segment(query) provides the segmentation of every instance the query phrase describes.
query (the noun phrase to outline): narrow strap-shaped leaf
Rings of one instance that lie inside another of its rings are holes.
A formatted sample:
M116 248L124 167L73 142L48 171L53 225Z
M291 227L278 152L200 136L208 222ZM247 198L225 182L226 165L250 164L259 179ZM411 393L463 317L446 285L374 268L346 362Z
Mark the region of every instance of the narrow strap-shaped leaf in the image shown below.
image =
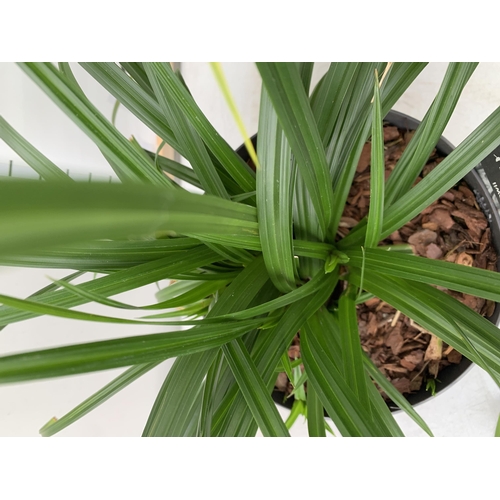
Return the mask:
M123 389L161 363L161 361L154 362L131 367L73 409L62 417L48 422L39 432L44 437L48 437L53 436L89 413L109 399Z
M253 255L244 248L236 248L205 241L205 245L212 249L222 257L222 260L227 260L233 263L238 264L247 263L253 260Z
M309 384L307 392L307 424L309 437L326 437L324 414L324 409L320 399L319 399L313 386Z
M223 356L222 349L219 349L217 355L208 371L203 384L200 417L198 426L197 435L201 437L210 437L211 435L212 416L216 389L223 361L224 361Z
M497 133L500 126L500 106L435 168L407 193L405 197L394 202L384 213L384 222L381 236L382 240L417 215L425 208L451 188L500 144L500 138ZM357 231L353 231L342 240L338 245L342 249L358 244L364 237L365 227Z
M207 298L179 308L165 312L153 315L144 316L140 319L174 318L187 317L193 317L184 324L197 324L195 317L201 318L205 316L212 302L212 298ZM212 322L212 320L205 319L206 322ZM180 324L183 320L179 320Z
M203 189L202 185L196 173L192 169L187 166L175 161L147 150L145 150L149 157L153 159L159 167L165 172L200 189Z
M349 98L342 104L341 113L335 127L326 152L329 166L333 181L335 205L329 232L331 238L335 237L338 227L352 183L363 147L370 133L372 108L370 103L373 96L373 76L375 69L382 71L384 66L380 63L360 63L356 70L349 93Z
M215 197L197 195L178 190L167 190L153 186L147 186L100 183L68 183L64 184L22 180L16 181L0 181L0 210L9 210L9 217L0 220L0 230L4 235L0 243L0 253L9 254L18 253L25 254L46 247L99 238L125 238L132 234L149 235L161 229L175 231L179 234L209 233L225 235L225 242L236 241L240 244L247 237L253 234L258 242L258 227L255 208ZM215 236L215 242L220 243Z
M115 63L81 63L85 70L94 77L97 81L155 133L169 144L182 155L186 153L174 136L170 126L166 124L163 113L151 90L151 95L145 91ZM159 162L162 169L200 188L202 187L191 169L191 176L186 172L186 168L181 167L177 164L165 161L159 156ZM231 194L236 194L242 192L229 176L224 179L224 184ZM221 167L217 166L221 178L227 174ZM154 153L149 154L154 157Z
M189 411L200 402L200 411L203 382L208 370L215 360L219 350L212 349L204 352L178 358L169 372L155 402L143 432L143 436L182 436L186 434L187 427L190 422ZM209 313L207 317L228 313L248 306L257 295L262 288L269 280L262 256L246 267L222 294Z
M150 91L145 90L115 63L97 62L79 64L100 84L155 133L169 144L182 155L183 153L174 135L170 126L166 123L160 107L151 88Z
M294 303L306 297L315 293L319 290L326 284L332 282L328 275L321 271L309 281L294 291L255 307L218 317L218 319L230 318L237 319L250 318L262 314L274 311L280 308Z
M281 126L287 138L302 176L309 192L321 227L324 233L332 218L333 197L325 152L301 78L297 65L293 63L256 63L267 91L275 109Z
M327 157L334 182L334 197L337 201L334 208L334 214L330 229L330 235L335 235L344 208L363 147L370 133L370 121L365 121L364 112L369 119L368 107L371 96L371 80L374 68L382 69L381 65L360 63L349 92L349 97L344 104L327 150ZM393 63L381 88L382 104L382 116L385 116L395 103L426 65L426 63Z
M379 431L370 417L369 409L362 406L357 398L347 385L337 367L322 349L320 344L315 337L322 334L319 329L319 324L313 316L301 330L301 357L309 377L309 384L313 386L326 410L343 436L379 436Z
M461 352L475 362L491 375L498 386L500 378L500 372L498 368L499 358L499 330L494 324L449 295L428 285L420 283L415 283L415 288L421 296L436 304L445 318L455 329L450 331L453 336L451 345L463 342L466 349Z
M163 360L168 358L207 350L220 346L254 328L256 322L248 320L237 325L231 324L206 324L187 330L122 338L118 339L80 344L0 357L0 383L7 383L85 373Z
M312 75L314 68L314 62L299 62L295 64L297 64L299 72L300 77L305 91L308 96L309 92L311 83Z
M386 402L383 398L375 385L371 381L367 374L367 386L370 398L371 408L372 414L376 416L376 423L378 426L381 434L396 437L404 437L404 433L398 424L390 410Z
M207 404L202 406L202 412L200 415L200 429L205 429L202 435L212 435L212 420L215 410L221 403L230 390L236 386L234 376L229 365L224 357L221 349L218 356L219 361L218 365L212 365L211 370L217 370L217 376L209 380L210 372L207 375L203 389L203 398L208 398L211 400ZM250 306L255 304L264 303L276 297L279 293L270 280L262 288L252 301ZM248 351L252 350L256 340L261 332L256 329L244 335L242 339ZM203 415L203 407L208 406L207 411Z
M369 138L372 109L371 103L373 96L373 75L375 70L381 71L386 67L384 63L366 62L357 65L344 99L329 142L326 149L327 161L332 178L334 189L336 189L341 175L352 175L350 171L342 173L348 160L359 141L363 143Z
M428 63L424 62L394 62L386 79L382 94L382 115L384 116L392 109L394 105L407 89L410 85L425 68Z
M145 159L118 131L88 100L82 99L81 94L67 78L48 63L20 63L20 66L27 74L95 143L110 160L121 180L125 182L133 181L169 187L172 183L165 175L157 170L151 161Z
M159 168L177 178L203 190L203 188L195 172L190 168L175 161L146 150L147 154L154 159ZM256 205L252 200L255 195L255 191L248 192L244 192L219 164L214 156L210 153L210 158L215 164L218 174L222 181L226 189L231 195L231 199L238 201L248 200L249 204Z
M149 284L159 281L176 272L187 272L215 261L218 255L206 247L200 247L189 251L175 252L165 258L143 264L77 285L82 289L108 296L114 295ZM33 297L33 301L67 308L77 306L89 301L77 296L67 290L59 290L46 293ZM8 307L0 307L0 325L5 325L34 317L38 314L18 310Z
M480 366L483 364L483 360L477 356L475 352L471 350L454 324L449 321L448 317L451 313L459 323L467 329L469 337L480 352L483 358L487 360L490 369L500 374L500 338L497 327L455 299L429 285L416 282L411 283L403 279L385 276L372 272L367 269L364 276L363 287L394 307L426 329L450 345ZM352 268L348 279L359 286L360 273L358 269ZM411 296L407 292L408 288L412 290Z
M149 80L143 66L141 62L119 62L120 66L128 73L143 90L154 98L154 92L152 88Z
M144 317L141 319L131 319L94 314L78 311L25 299L20 299L6 295L0 294L0 303L24 311L41 315L48 315L58 317L85 321L124 324L151 325L183 325L207 323L214 323L219 320L213 319L195 320L179 319L175 321L143 321L146 319L150 320L160 318L179 318L183 316L190 316L194 314L198 315L210 304L210 300L204 301L198 301L181 308L177 308L173 311ZM61 285L67 289L72 288L72 292L78 288L61 281ZM77 295L87 297L93 294L77 293Z
M377 246L380 239L380 235L383 221L384 199L385 170L383 129L378 74L375 69L374 100L373 104L372 125L371 158L370 175L370 201L365 242L365 246L369 248Z
M275 406L257 369L248 352L240 339L223 345L223 351L228 362L245 399L260 429L264 436L273 437L284 437L289 436L288 431Z
M295 266L293 250L292 217L292 204L294 173L290 148L281 128L265 87L262 87L259 119L259 140L257 145L261 166L257 171L257 208L259 224L259 230L263 254L270 277L277 288L281 291L286 293L295 289Z
M470 339L466 332L466 328L463 328L459 321L455 321L452 316L448 316L449 321L454 324L458 331L460 335L469 347L477 356L482 362L480 366L488 373L499 388L500 388L500 377L495 371L491 369L488 363L481 354Z
M413 407L408 401L385 377L369 357L366 354L363 358L365 369L367 372L396 405L402 410L431 437L433 436L432 432L420 415L415 411Z
M177 282L164 289L170 292L169 288L185 287L185 291L169 299L156 303L143 306L135 306L111 299L99 294L91 292L82 288L63 281L53 280L53 281L76 295L88 300L104 305L121 309L134 310L152 310L165 309L177 307L183 307L196 302L216 292L229 282L223 281Z
M329 231L330 236L336 235L343 212L347 198L349 194L362 150L365 143L365 133L369 131L370 127L370 123L366 123L364 128L359 133L347 159L344 169L340 173L334 188L334 195L335 199L344 201L335 205L332 221ZM339 242L338 247L342 248L341 242Z
M500 302L500 273L453 263L400 253L395 253L380 249L365 249L364 265L371 270L383 274L436 285L498 302ZM347 254L350 258L349 264L358 267L363 266L363 256L360 250L348 250Z
M242 248L249 250L261 251L262 249L259 236L257 235L256 226L249 223L247 228L242 228L235 234L230 234L230 228L225 228L229 234L222 234L220 226L217 233L208 234L199 232L186 233L186 236L190 236L199 240L204 243L214 243L224 245L225 247ZM310 257L314 259L326 260L334 249L332 245L325 243L313 241L293 240L294 246L294 254L298 256ZM324 268L323 263L319 268Z
M119 270L162 258L173 252L199 247L201 243L197 240L192 238L173 238L169 239L136 241L109 241L105 240L64 246L59 249L49 249L24 255L20 254L5 256L0 256L0 265L64 269L77 269L83 271L106 271Z
M324 240L325 234L321 228L309 193L302 177L299 171L297 170L293 196L293 220L294 224L293 229L296 240L294 240L294 249L296 250L297 240L308 241L315 244ZM322 262L316 259L310 258L303 258L299 258L298 273L302 279L308 279L313 276L324 267ZM295 255L299 255L297 251L295 251Z
M295 179L293 188L292 205L293 233L296 240L305 240L317 242L323 241L325 235L320 226L311 197L304 182L302 175L296 168L297 162L296 158L292 156L291 161L291 165L295 172ZM308 258L301 256L295 264L298 264L297 271L301 278L308 279L316 274L319 270L323 268L323 263L316 259ZM309 94L313 65L312 63L301 62L303 63L297 63L302 84L307 95Z
M280 360L281 355L288 347L296 334L308 318L312 315L327 301L338 281L338 270L327 275L326 283L317 288L316 293L302 299L292 307L286 310L276 326L272 329L262 331L258 337L251 354L252 358L255 362L259 372L266 384L270 394L276 380L275 369ZM241 436L254 435L257 427L242 395L238 393L238 387L234 385L218 408L214 417L213 435L224 436Z
M187 435L191 422L193 410L195 414L200 402L199 397L203 381L219 349L211 350L180 357L176 359L169 371L165 380L156 398L141 437L182 437Z
M454 110L464 88L479 63L450 63L439 91L412 139L404 151L397 163L387 182L386 191L386 206L388 206L396 199L404 196L411 187L426 163L432 151L442 134Z
M215 273L211 270L206 268L202 268L202 269L189 272L181 273L173 273L171 276L172 279L179 280L186 280L209 281L215 280L226 279L231 280L237 277L241 270L225 272L221 273Z
M69 63L60 62L58 65L61 73L65 75L67 84L72 87L75 94L79 96L82 101L91 104L76 79L69 64ZM101 152L111 167L117 174L122 181L126 180L126 175L123 171L122 165L106 150L100 149ZM145 161L149 163L150 159L149 157L140 146L132 135L130 142L137 152L143 157ZM115 126L116 113L117 113L120 102L117 100L113 109L111 120L112 126ZM170 185L171 183L169 179L155 179L153 183L161 184L166 182ZM49 64L47 67L53 71L53 67Z
M338 315L340 319L341 341L344 373L344 377L348 385L359 400L369 411L370 407L366 379L362 363L362 351L358 327L355 300L356 291L355 287L351 286L342 295L339 300L339 311ZM371 420L372 416L368 412L368 416Z
M170 126L166 122L164 116L151 88L149 81L147 79L147 89L142 88L133 80L115 63L80 63L89 74L93 77L120 102L161 138L182 155L189 153L183 149L175 137ZM156 157L155 153L148 152L149 156L157 161L161 169L201 189L202 187L196 175L193 170L176 162L160 156ZM229 189L231 184L230 180L224 179L225 186ZM140 71L147 77L141 65ZM224 172L218 171L221 178ZM136 65L141 63L131 63Z
M334 314L329 312L325 309L320 309L317 313L315 318L318 322L318 329L326 333L314 337L321 349L330 359L340 372L344 373L344 363L341 346L342 342L342 334L338 311ZM369 404L364 406L365 410L370 411L373 416L373 423L378 428L377 432L381 435L396 436L403 436L402 432L378 390L366 374L366 385L368 390Z
M38 296L42 296L51 292L53 292L59 289L61 285L53 283L51 283L31 294L28 298L36 300ZM59 281L67 283L76 278L86 273L82 271L77 271L66 276ZM5 324L0 326L0 331L4 329L7 325Z
M176 360L166 379L158 396L145 429L144 435L153 436L181 436L185 434L188 421L187 412L203 394L199 392L208 369L216 358L218 350L213 350L184 357ZM214 314L228 312L235 308L245 307L253 301L268 279L262 258L258 258L245 269L215 304L213 310L208 314Z
M151 321L137 320L93 314L80 311L76 311L57 306L45 304L25 299L20 299L5 295L0 294L0 303L20 310L41 315L46 315L77 320L96 322L123 324L152 325L163 325L188 324L191 322L186 320L172 321ZM187 310L183 312L183 310L176 310L175 312L167 314L154 316L155 318L160 317L178 317L187 314ZM66 289L69 285L60 282ZM200 321L195 322L200 324Z
M91 104L76 79L69 64L70 63L58 63L60 71L65 75L68 84L73 86L74 91L82 100L84 102ZM117 174L123 180L119 173L122 171L122 166L107 151L100 149L101 152L112 168ZM135 148L138 153L143 157L146 162L150 163L150 158L132 135L130 142ZM113 127L115 126L115 120L120 102L117 100L113 109L111 120ZM153 179L153 183L160 184L167 182L170 186L170 179L165 179L164 177L161 179ZM49 65L48 67L53 70L53 67Z
M34 170L43 178L47 180L72 181L72 179L21 136L4 118L0 116L0 138Z
M255 189L255 180L250 170L243 161L217 132L199 108L193 98L183 84L177 77L172 69L168 64L162 63L144 63L146 71L155 73L156 77L164 92L173 103L177 104L184 115L190 122L201 138L206 145L212 152L231 176L240 186L245 191L251 191Z
M145 69L153 88L158 101L168 123L170 123L177 140L180 144L186 155L185 157L190 163L202 185L206 193L229 199L229 196L206 150L205 145L193 126L188 120L183 112L176 102L170 96L168 90L162 85L162 81L159 76L158 72L163 70L168 63L158 63L162 66L153 66L145 65Z
M46 286L32 294L27 298L33 298L43 294L57 290L62 287L59 283L68 283L74 279L81 276L86 273L83 271L78 271L68 275L64 277L60 280L58 284L52 283Z
M81 90L81 88L78 82L75 77L70 65L69 62L58 62L58 68L75 87Z
M332 62L317 93L314 94L311 100L311 107L317 123L318 129L324 145L326 146L331 136L339 115L340 110L346 96L357 67L359 63L336 62Z
M169 285L156 292L155 296L160 303L166 302L173 305L170 307L175 307L187 303L182 299L187 295L193 293L197 294L197 290L200 286L203 292L208 292L205 296L210 293L210 288L217 286L202 281L188 280L186 281L178 281L170 282ZM209 288L208 290L204 290L205 284ZM202 296L198 296L196 300L204 297ZM175 303L179 298L181 303ZM212 289L216 291L216 288Z

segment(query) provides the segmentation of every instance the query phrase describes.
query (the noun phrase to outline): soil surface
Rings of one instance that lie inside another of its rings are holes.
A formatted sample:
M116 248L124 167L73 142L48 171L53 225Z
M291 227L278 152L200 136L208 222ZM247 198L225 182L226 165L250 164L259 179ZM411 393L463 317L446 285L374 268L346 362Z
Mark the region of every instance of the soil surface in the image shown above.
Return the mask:
M419 391L422 387L432 389L432 385L439 382L439 373L444 367L461 362L462 355L432 335L395 309L377 298L373 298L357 307L361 345L388 380L403 394ZM390 245L408 243L416 255L496 271L497 256L491 241L491 235L486 218L478 206L474 194L463 181L426 208L423 212L381 243ZM343 237L368 213L370 190L370 165L371 146L368 142L363 150L339 228L339 238ZM386 180L401 156L414 132L387 125L384 129ZM495 303L469 295L440 288L483 316L489 317L493 314ZM442 157L434 150L416 183L442 161ZM293 389L285 373L280 373L276 382L276 389L288 395ZM289 350L290 360L300 359L300 336L297 334Z

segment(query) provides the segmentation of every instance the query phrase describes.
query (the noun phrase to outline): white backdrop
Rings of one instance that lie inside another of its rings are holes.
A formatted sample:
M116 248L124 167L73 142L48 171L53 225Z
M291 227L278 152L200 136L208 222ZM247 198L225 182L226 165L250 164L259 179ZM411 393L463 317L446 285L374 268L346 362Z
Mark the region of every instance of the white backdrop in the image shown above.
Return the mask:
M113 172L93 144L13 63L0 63L0 114L48 157L75 177L86 177L91 171L93 178L108 178ZM0 386L0 436L37 436L39 428L54 416L61 416L117 375L122 369L105 372L30 383ZM475 366L454 386L427 403L417 408L437 436L492 436L500 409L500 393L488 376ZM58 435L63 436L139 436L153 402L171 363L170 359ZM38 318L12 325L0 332L0 355L44 347L151 332L153 328L79 322L53 318ZM456 145L500 104L500 63L481 63L469 83L445 132L445 136ZM181 63L182 72L195 98L219 131L234 148L242 142L207 63ZM257 130L260 79L254 66L249 63L225 63L224 70L250 134ZM431 63L397 103L395 109L421 119L436 93L446 68L444 63ZM0 292L24 297L47 284L46 276L59 277L69 273L64 271L0 268ZM158 141L153 134L121 106L116 124L127 137L133 134L144 147L154 150ZM77 77L88 96L107 117L111 116L114 99L77 66L73 65ZM15 174L25 172L21 162L5 144L0 143L0 176L7 171L9 160L13 160ZM120 296L122 300L143 303L153 300L156 287L152 285ZM424 434L403 414L396 417L407 435L419 436ZM291 433L296 436L305 436L306 428L302 422L297 422ZM108 308L88 304L77 309L104 313ZM315 79L328 66L320 62L315 73Z

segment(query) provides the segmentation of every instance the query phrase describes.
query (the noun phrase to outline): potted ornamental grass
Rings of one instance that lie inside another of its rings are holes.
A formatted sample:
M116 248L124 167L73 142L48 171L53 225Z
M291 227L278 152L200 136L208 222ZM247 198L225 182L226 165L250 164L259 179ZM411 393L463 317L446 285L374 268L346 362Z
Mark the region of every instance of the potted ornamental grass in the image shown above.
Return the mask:
M391 411L404 410L427 434L433 434L412 405L438 392L475 362L498 381L500 372L500 333L497 327L500 277L496 271L499 234L495 149L500 145L500 107L454 149L441 136L477 63L450 63L441 86L421 124L390 109L425 67L426 63L332 63L317 85L311 89L312 63L256 63L263 82L257 135L251 138L243 131L244 146L235 152L217 132L195 102L181 75L167 63L80 63L91 76L190 164L186 166L123 136L93 105L79 86L68 63L20 63L21 69L93 140L120 179L120 183L76 182L0 118L0 136L43 180L0 178L0 265L68 269L72 272L25 299L0 294L0 327L43 315L95 322L164 327L166 332L123 337L22 352L0 356L0 383L8 384L121 368L122 374L59 419L53 418L39 430L43 437L55 435L170 357L175 359L144 425L143 436L254 436L259 429L264 436L286 436L297 415L306 415L309 436L403 436ZM112 297L161 280L170 280L151 304L129 304ZM219 64L212 67L239 127L244 129ZM73 308L91 302L109 306L109 315L90 314ZM290 419L283 421L274 401L291 405ZM73 281L83 275L89 278L82 283Z

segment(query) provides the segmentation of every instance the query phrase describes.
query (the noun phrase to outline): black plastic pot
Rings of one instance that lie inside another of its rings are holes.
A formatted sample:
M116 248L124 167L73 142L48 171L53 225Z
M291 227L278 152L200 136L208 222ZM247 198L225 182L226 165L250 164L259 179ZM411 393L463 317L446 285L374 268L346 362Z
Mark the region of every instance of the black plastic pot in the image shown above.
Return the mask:
M478 203L488 220L491 230L492 242L497 253L500 255L500 146L463 178L474 193ZM464 356L459 364L448 366L439 372L440 383L436 384L436 393L442 392L460 379L472 366L472 362ZM384 121L401 129L414 130L418 127L420 121L402 113L393 110L389 112ZM414 406L432 398L431 393L423 388L407 396L407 400ZM436 146L439 153L446 156L452 152L455 147L448 141L442 137ZM276 403L291 409L293 398L283 401L283 393L274 390L272 396ZM493 315L489 319L493 324L498 325L500 314L500 304L496 303ZM237 153L246 161L250 158L243 144L237 149ZM400 410L394 403L388 402L389 409L394 412ZM257 135L251 138L255 145ZM500 272L500 261L496 267Z

